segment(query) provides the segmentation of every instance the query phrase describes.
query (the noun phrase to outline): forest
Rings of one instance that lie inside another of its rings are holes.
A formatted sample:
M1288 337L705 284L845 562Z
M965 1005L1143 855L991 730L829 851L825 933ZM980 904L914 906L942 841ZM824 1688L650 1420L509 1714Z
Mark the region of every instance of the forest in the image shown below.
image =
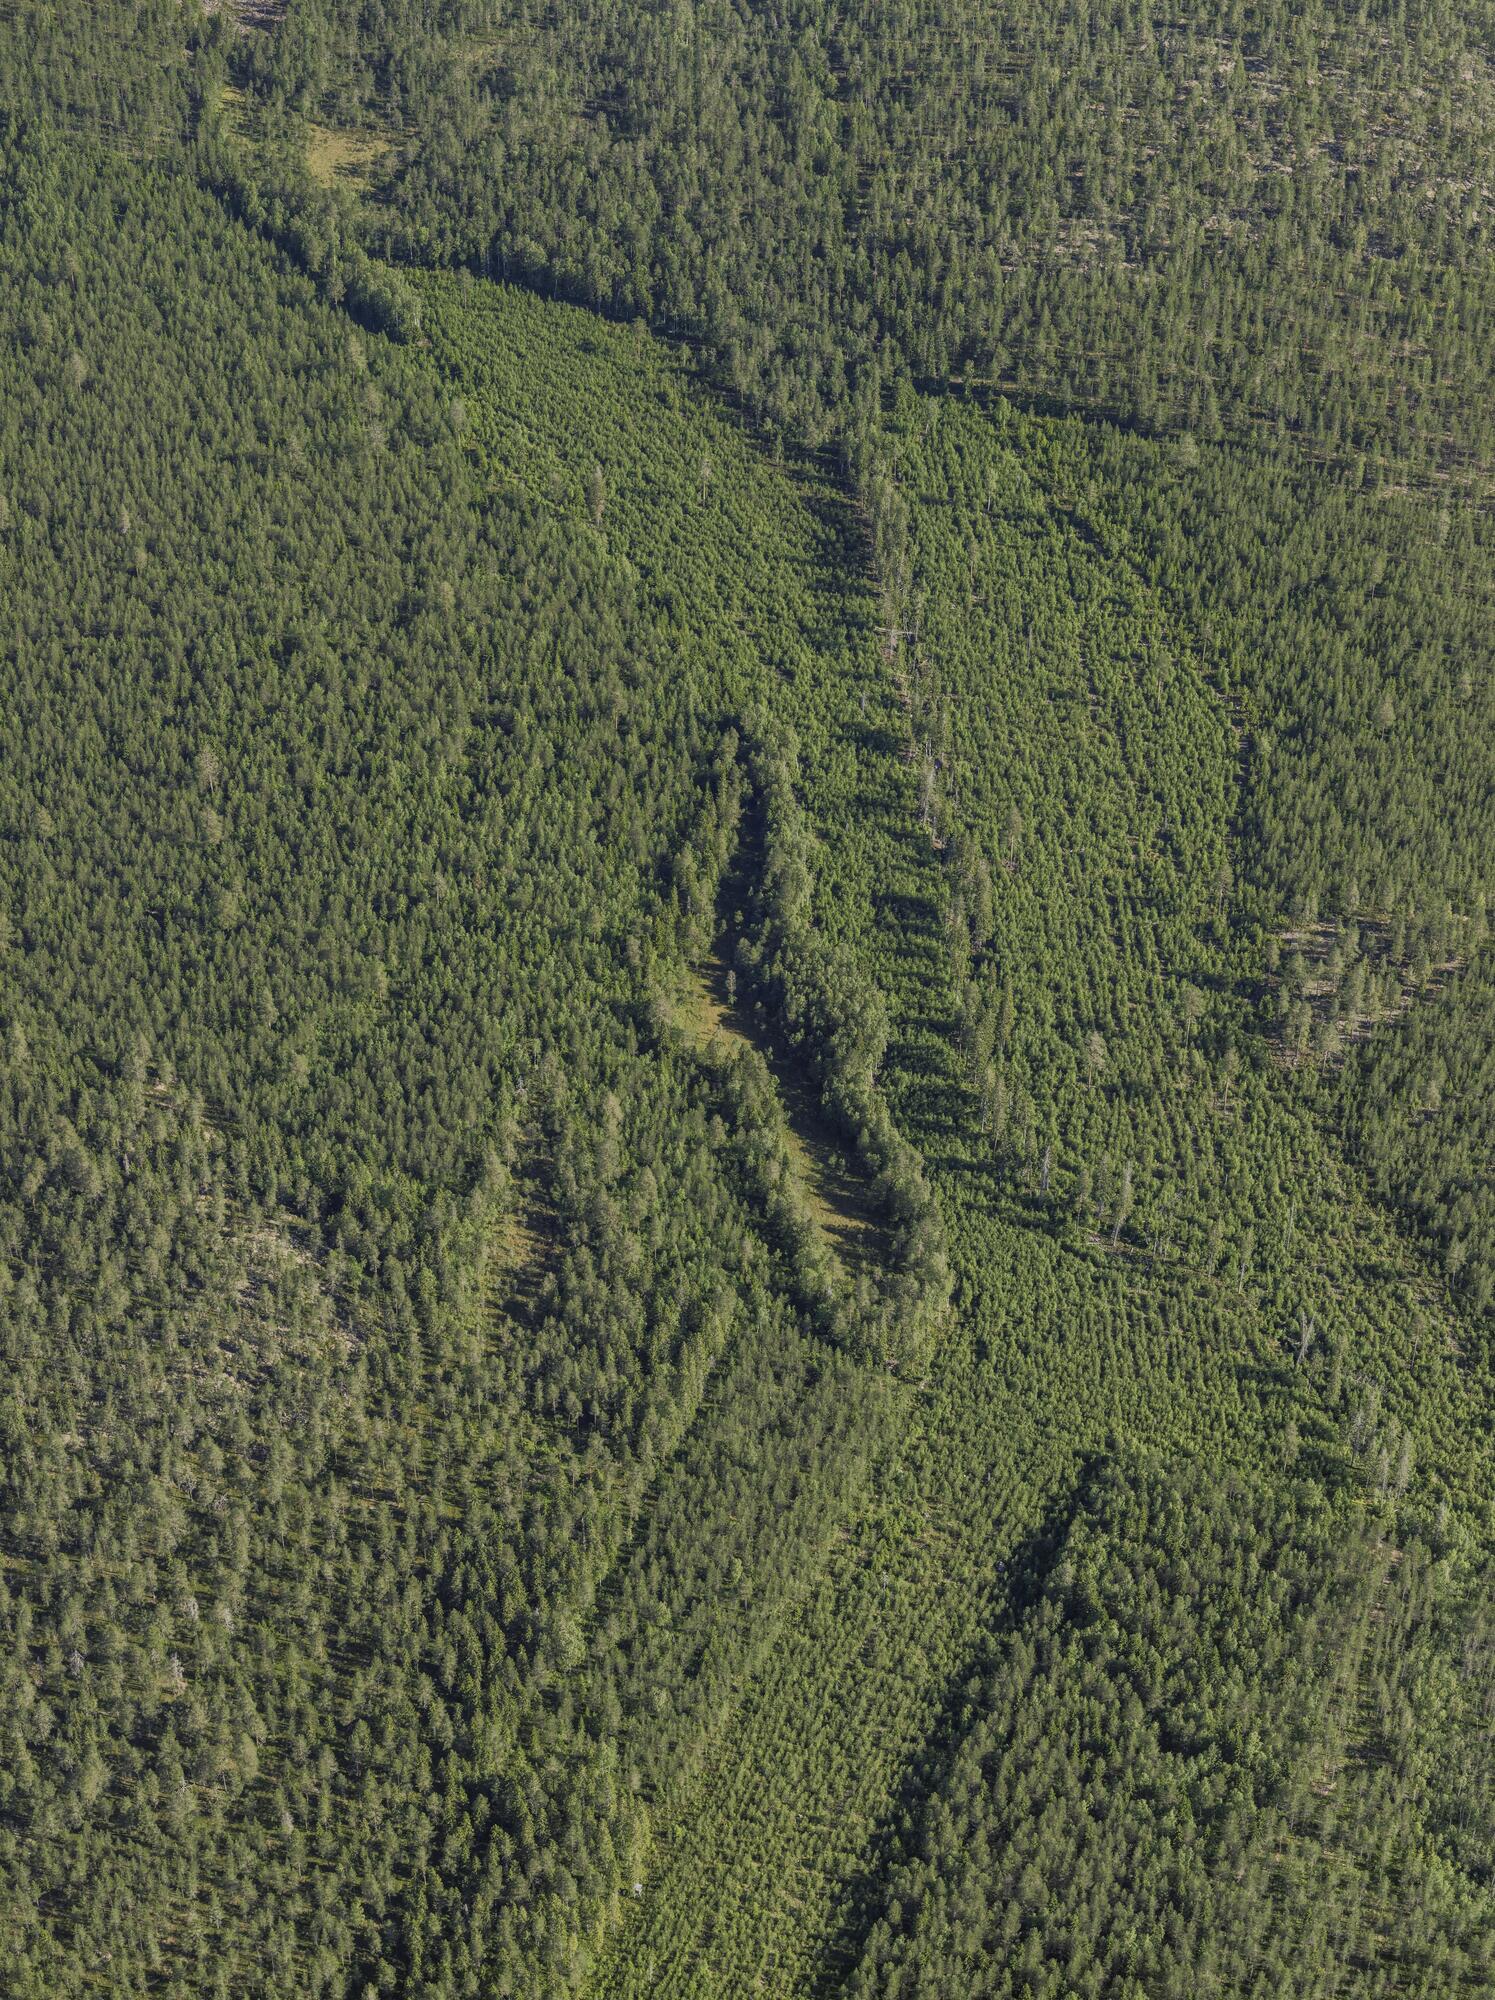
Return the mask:
M17 2000L976 2000L1474 2000L1495 1984L1495 1113L1492 90L1486 22L1458 4L1229 8L1207 27L1146 6L537 5L521 0L0 0L0 1989Z

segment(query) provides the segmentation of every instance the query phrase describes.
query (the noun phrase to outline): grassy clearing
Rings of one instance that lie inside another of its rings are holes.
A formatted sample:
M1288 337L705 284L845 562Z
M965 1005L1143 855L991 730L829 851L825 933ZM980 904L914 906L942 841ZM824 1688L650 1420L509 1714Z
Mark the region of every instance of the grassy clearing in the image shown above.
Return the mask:
M307 127L306 164L313 179L323 187L349 186L361 193L370 189L398 143L392 135L364 130L333 128L310 122Z
M544 1274L554 1265L557 1253L554 1220L537 1202L529 1202L508 1212L497 1222L491 1238L484 1290L486 1306L498 1323L528 1320L534 1312Z
M844 1151L804 1077L770 1039L759 1033L750 1011L735 998L725 961L717 954L702 968L694 969L674 999L673 1022L696 1048L718 1054L751 1047L766 1061L774 1079L783 1113L783 1135L801 1202L850 1275L881 1252L881 1236L869 1188L847 1162Z
M221 88L219 100L230 130L235 137L242 140L248 137L251 110L250 101L246 92L233 84L225 83Z

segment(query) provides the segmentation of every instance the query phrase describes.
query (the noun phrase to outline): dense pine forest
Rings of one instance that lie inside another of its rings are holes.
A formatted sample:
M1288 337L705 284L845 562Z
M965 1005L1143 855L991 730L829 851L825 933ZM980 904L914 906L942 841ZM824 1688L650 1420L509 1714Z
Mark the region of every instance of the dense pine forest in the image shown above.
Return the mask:
M0 0L0 1992L19 2000L738 2000L1474 2000L1495 1986L1495 980L1494 83L1485 15L1456 4L1228 8L1204 24L1144 6L533 5L522 0Z

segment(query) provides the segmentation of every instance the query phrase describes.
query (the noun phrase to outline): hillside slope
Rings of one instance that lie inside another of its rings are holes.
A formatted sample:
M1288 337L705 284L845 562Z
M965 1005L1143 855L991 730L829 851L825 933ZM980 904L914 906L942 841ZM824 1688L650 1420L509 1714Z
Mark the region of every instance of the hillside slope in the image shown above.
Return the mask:
M694 345L426 258L482 236L478 262L718 337L718 267L695 315L676 310L721 217L659 208L625 298L603 264L576 280L588 204L554 177L584 139L601 203L653 188L673 148L596 95L551 133L533 123L576 87L546 24L496 26L487 4L293 3L284 10L8 9L0 19L0 630L7 698L0 721L0 1899L8 1993L42 1995L672 1996L1478 1994L1492 1974L1487 872L1492 838L1484 516L1428 497L1483 461L1360 403L1282 454L1239 425L1110 429L1067 374L1068 417L1017 409L976 369L964 395L911 385L912 303L886 293L878 361L821 337L880 224L827 264L819 330L774 371L780 299L728 404ZM791 206L844 139L914 118L887 68L916 70L908 23L825 47L835 103L815 152L809 16L775 42L754 12L719 29L784 87L768 119ZM524 142L507 195L567 240L529 243L466 177ZM637 85L662 118L682 81L661 27ZM623 30L604 14L565 60L605 83ZM454 92L474 120L469 156L414 116ZM966 46L940 12L921 90ZM1399 463L1342 481L1319 462L1349 449ZM1016 297L1006 335L1036 368L1043 349Z
M968 1680L1007 1659L1087 1468L1119 1449L1151 1448L1188 1488L1228 1467L1268 1490L1290 1470L1353 1514L1360 1491L1393 1500L1402 1462L1429 1469L1414 1519L1453 1503L1465 1533L1483 1543L1487 1389L1460 1365L1461 1330L1415 1251L1387 1226L1258 1032L1247 982L1262 940L1232 920L1221 886L1236 784L1232 719L1110 521L1073 513L1074 433L930 403L906 405L894 455L908 508L908 599L918 623L891 648L912 834L936 878L938 951L911 958L906 909L890 902L878 960L911 1033L890 1045L891 1089L934 1174L957 1263L956 1309L867 1508L747 1696L744 1713L594 1990L608 1994L836 1991L903 1841L917 1839L923 1787L937 1783ZM1353 1935L1370 1892L1352 1867L1335 1889L1344 1929ZM1271 1889L1261 1883L1252 1921L1272 1923ZM1082 1825L1069 1834L1088 1869ZM1405 1328L1426 1330L1409 1357Z

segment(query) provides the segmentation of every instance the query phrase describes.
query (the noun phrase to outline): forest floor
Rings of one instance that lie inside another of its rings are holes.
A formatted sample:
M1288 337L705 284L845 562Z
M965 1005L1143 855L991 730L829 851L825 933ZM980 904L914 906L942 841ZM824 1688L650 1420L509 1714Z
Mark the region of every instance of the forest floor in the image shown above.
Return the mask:
M736 997L724 958L717 952L703 966L694 968L674 1004L675 1023L697 1048L718 1054L751 1047L765 1061L773 1078L784 1117L784 1139L800 1196L806 1209L851 1275L881 1254L881 1233L868 1183L851 1164L810 1083L793 1061L757 1025L751 1009Z
M542 1278L554 1259L553 1220L533 1201L528 1201L503 1217L498 1225L490 1249L485 1295L488 1310L497 1320L509 1315L527 1322L533 1315Z
M257 29L263 30L271 28L284 16L286 9L286 0L231 0L231 8L237 20L241 32Z
M329 127L312 123L307 126L306 164L313 180L326 188L349 182L361 193L367 190L395 146L393 135L364 130Z

